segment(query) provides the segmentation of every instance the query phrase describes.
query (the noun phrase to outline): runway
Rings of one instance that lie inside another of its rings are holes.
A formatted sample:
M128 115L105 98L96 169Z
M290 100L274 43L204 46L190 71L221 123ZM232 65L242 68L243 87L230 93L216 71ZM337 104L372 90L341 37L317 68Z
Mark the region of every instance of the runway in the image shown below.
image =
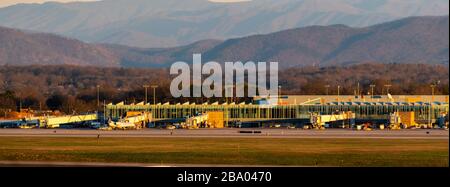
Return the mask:
M178 129L174 130L158 129L129 130L127 131L105 131L86 129L0 129L0 137L96 137L143 137L189 138L189 137L196 138L264 138L316 138L320 139L327 138L336 138L345 139L349 138L372 139L449 139L449 131L438 129L415 129L393 130L385 130L359 131L347 129L308 130L298 129L263 129L259 128L253 129L244 129L230 128L228 129L200 129L192 130ZM239 131L247 131L245 134Z

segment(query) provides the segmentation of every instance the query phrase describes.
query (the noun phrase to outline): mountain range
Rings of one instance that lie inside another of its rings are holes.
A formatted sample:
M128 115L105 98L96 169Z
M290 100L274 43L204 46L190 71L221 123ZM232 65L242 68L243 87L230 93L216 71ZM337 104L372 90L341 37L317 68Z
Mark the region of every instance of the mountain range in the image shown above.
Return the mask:
M180 61L192 62L192 53L202 53L204 62L212 60L219 62L236 61L278 61L281 68L314 65L320 66L349 64L361 62L402 63L424 63L435 64L448 63L449 55L449 16L426 16L424 17L412 17L361 28L350 27L345 25L311 26L286 30L268 34L261 34L225 40L203 40L179 47L163 48L142 48L113 44L93 44L51 34L40 33L0 27L0 65L63 64L127 67L169 67L173 62Z
M164 47L173 47L190 44L201 40L212 39L222 40L260 34L266 34L291 29L316 25L323 26L341 24L353 27L363 27L413 16L437 16L448 15L449 9L449 0L434 0L430 1L418 0L280 0L254 0L245 2L225 3L218 3L204 0L104 0L102 1L66 3L51 2L40 4L21 4L0 9L0 26L56 34L91 43L105 43L147 48Z
M78 40L63 37L52 34L40 33L29 33L14 29L0 27L0 65L29 65L33 64L54 65L66 64L79 65L112 66L119 66L120 64L119 58L112 52L110 50L99 45L85 43Z

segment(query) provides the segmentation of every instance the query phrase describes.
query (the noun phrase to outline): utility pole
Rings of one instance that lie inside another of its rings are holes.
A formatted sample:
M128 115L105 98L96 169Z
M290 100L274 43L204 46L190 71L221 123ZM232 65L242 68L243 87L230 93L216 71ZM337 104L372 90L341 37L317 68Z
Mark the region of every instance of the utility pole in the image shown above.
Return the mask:
M147 98L148 94L147 95L148 91L148 88L151 86L147 85L143 85L143 86L145 90L145 101L144 99L145 103L144 105L146 105L148 102L148 96Z

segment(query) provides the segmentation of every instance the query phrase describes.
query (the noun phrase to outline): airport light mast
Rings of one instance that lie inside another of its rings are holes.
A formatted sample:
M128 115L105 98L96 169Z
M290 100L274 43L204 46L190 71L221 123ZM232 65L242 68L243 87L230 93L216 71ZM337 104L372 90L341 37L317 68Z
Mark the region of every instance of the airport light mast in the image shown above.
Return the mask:
M337 98L338 104L339 106L340 98L340 90L341 86L339 84L337 87L337 96L338 94Z
M435 89L437 85L438 83L439 85L439 81L434 83L433 83L430 85L431 89L431 93L432 95L430 103L429 119L429 127L432 128L432 123L433 103L435 100L434 101L435 97L434 99L435 91Z
M383 86L386 87L387 91L387 94L390 94L389 90L391 89L389 88L393 86L389 84L387 84Z
M148 93L147 95L148 91L148 88L151 86L147 85L143 85L143 86L145 90L145 106L148 102Z
M100 101L99 96L100 85L96 85L97 93L97 111L100 105L100 102L99 99Z
M282 86L280 84L278 87L278 105L281 105L281 90Z
M156 105L156 88L158 88L158 85L152 85L151 88L153 88L153 103L155 107Z
M435 93L435 89L437 85L434 83L430 85L432 92L431 91L432 95L432 101L433 103L435 98L434 97Z
M374 89L376 85L372 84L370 85L371 91L371 98L374 99Z
M358 96L358 99L361 93L360 92L360 82L357 82L357 91L356 96Z
M229 91L231 91L231 97L230 95L226 95L225 98L227 104L231 103L232 101L233 103L233 99L235 95L235 86L234 84L232 85L225 85L225 88L226 92L225 90L226 94L228 90Z

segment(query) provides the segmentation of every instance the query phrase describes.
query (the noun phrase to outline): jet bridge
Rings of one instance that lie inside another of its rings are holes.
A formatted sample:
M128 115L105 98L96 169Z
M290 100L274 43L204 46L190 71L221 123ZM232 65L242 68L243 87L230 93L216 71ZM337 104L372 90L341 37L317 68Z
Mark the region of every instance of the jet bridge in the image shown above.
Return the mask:
M77 115L57 116L49 116L39 117L39 121L40 127L49 128L58 128L63 124L79 123L83 122L94 121L98 120L98 115L96 114L88 114L84 115Z
M356 118L355 114L351 112L337 112L339 113L334 113L330 115L321 115L317 113L311 113L310 117L310 121L313 127L314 128L319 129L323 129L325 128L325 124L328 123L332 122L349 120L354 119Z

